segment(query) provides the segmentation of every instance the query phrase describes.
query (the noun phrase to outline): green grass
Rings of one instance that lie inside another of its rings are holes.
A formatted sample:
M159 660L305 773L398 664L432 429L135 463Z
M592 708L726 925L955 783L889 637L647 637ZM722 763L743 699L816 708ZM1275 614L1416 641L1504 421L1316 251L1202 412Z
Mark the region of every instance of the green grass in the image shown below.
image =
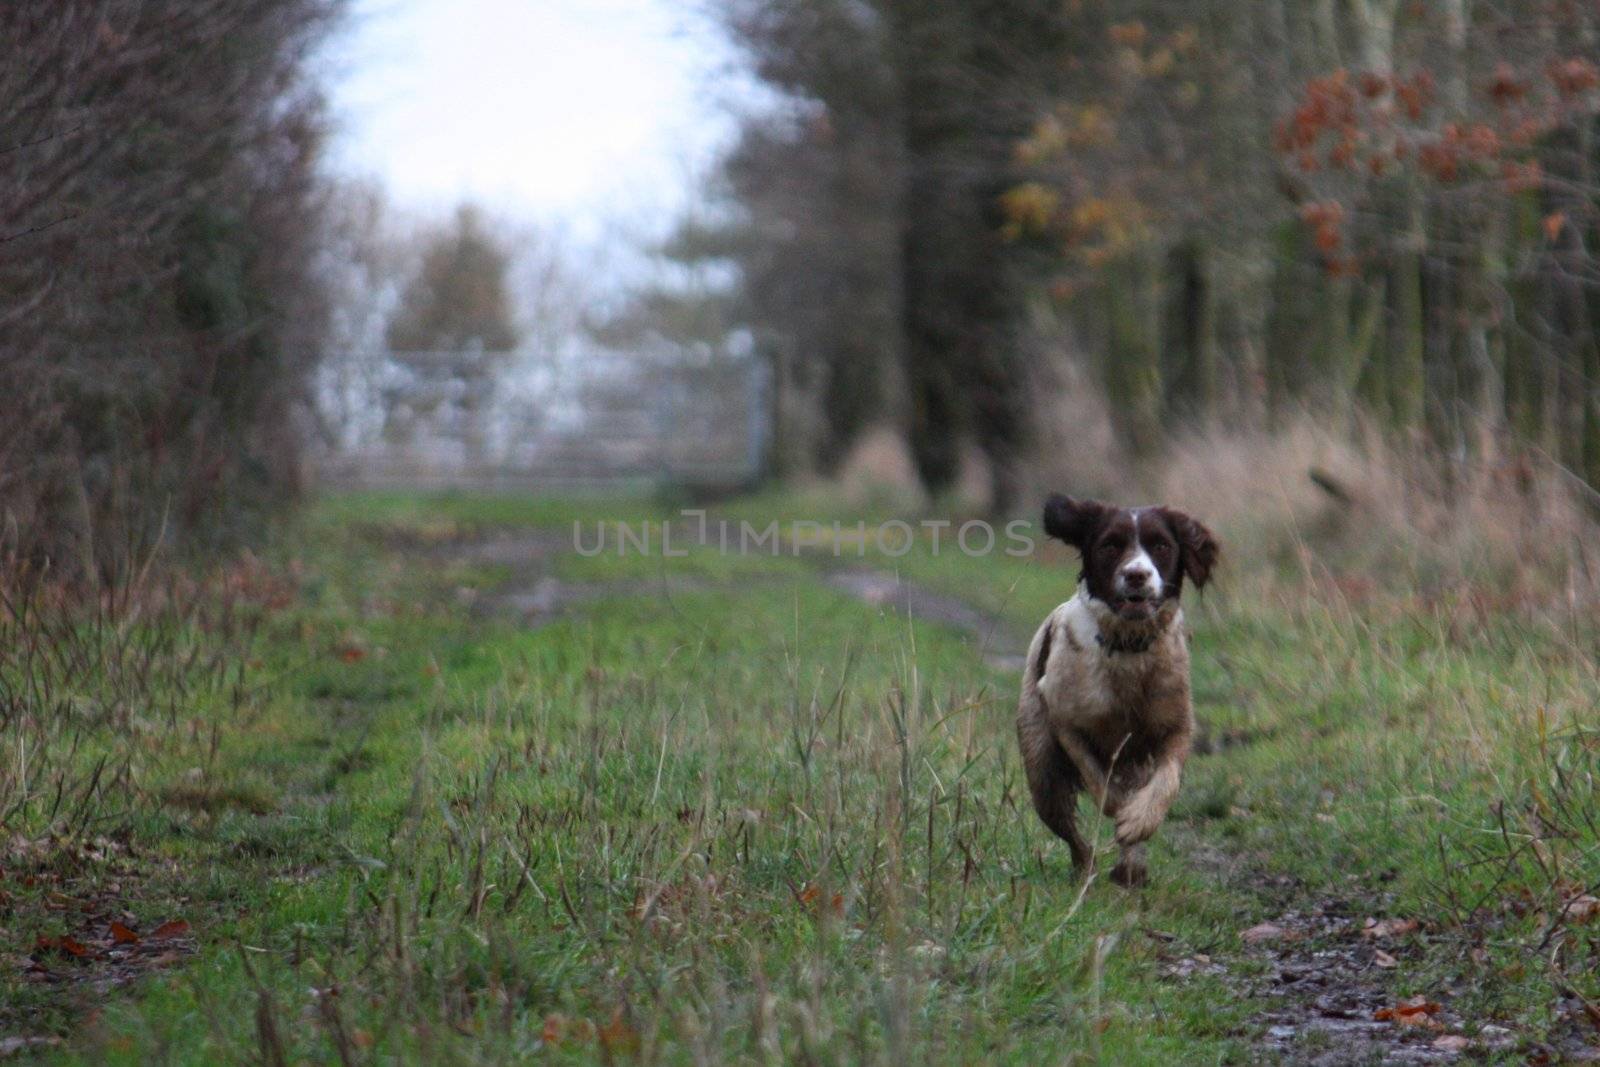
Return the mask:
M579 557L548 549L578 521L672 517L660 502L366 494L329 500L232 587L238 624L227 630L195 613L131 624L127 632L164 635L146 660L118 662L107 634L88 641L93 669L59 672L52 702L26 696L27 659L0 659L9 704L0 808L12 852L0 854L0 920L15 963L0 971L4 1035L63 1034L56 1060L99 1063L763 1061L1226 1063L1262 1058L1263 1010L1295 1000L1243 996L1271 976L1268 952L1241 944L1241 929L1317 909L1422 919L1424 930L1389 946L1400 963L1363 972L1371 992L1447 1000L1465 1034L1494 1021L1518 1035L1514 1057L1571 1029L1554 1011L1557 985L1600 1000L1589 931L1543 940L1561 900L1598 877L1595 635L1510 615L1454 626L1452 613L1389 601L1355 607L1288 581L1223 583L1191 605L1198 712L1221 751L1192 759L1177 810L1152 847L1153 888L1129 895L1098 879L1082 890L1060 848L1029 811L1011 734L1017 678L988 666L968 635L859 603L823 583L830 556ZM902 559L868 561L998 613L1020 639L1071 589L1076 564L1055 550L1027 559L930 553L925 540ZM48 982L23 964L38 936L96 939L116 913L144 934L171 917L189 921L197 952L135 970L111 997L95 989L108 964L44 953ZM604 584L599 594L534 627L485 609L498 586L543 576ZM725 506L734 518L814 516L828 502L768 497ZM459 549L465 539L528 537L528 557L487 563ZM1295 943L1293 951L1364 952L1353 931ZM1204 956L1215 965L1177 979L1171 965ZM20 775L18 742L31 746L34 771Z

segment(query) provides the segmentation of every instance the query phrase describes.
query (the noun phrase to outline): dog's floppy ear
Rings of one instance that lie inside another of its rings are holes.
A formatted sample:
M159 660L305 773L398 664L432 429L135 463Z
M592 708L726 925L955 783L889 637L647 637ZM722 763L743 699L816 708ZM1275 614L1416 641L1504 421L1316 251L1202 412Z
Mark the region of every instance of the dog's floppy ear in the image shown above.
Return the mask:
M1208 528L1185 513L1171 508L1162 508L1163 513L1179 544L1181 562L1184 574L1192 580L1198 589L1207 583L1220 555L1220 546Z
M1084 551L1108 507L1095 500L1079 500L1060 494L1052 494L1046 501L1043 512L1043 526L1046 534Z

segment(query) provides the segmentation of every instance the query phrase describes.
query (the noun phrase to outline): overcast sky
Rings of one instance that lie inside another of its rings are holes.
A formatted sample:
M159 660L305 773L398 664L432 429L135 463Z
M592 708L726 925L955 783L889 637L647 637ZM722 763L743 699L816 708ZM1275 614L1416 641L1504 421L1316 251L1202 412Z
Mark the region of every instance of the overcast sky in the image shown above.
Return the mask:
M338 171L379 178L401 205L437 211L468 197L501 214L558 227L583 242L615 229L661 232L693 195L694 181L732 132L728 108L742 93L730 79L730 49L713 27L693 13L700 0L355 0L352 23L328 52L330 96L337 128L331 160Z

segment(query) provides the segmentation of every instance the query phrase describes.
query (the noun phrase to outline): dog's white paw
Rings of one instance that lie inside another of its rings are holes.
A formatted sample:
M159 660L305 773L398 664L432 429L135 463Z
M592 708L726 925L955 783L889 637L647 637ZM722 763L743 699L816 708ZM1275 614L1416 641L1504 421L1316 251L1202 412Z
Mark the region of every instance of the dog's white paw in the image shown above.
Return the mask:
M1165 816L1165 806L1159 803L1146 790L1138 793L1127 801L1119 811L1116 820L1115 838L1118 845L1126 847L1145 841L1155 833Z

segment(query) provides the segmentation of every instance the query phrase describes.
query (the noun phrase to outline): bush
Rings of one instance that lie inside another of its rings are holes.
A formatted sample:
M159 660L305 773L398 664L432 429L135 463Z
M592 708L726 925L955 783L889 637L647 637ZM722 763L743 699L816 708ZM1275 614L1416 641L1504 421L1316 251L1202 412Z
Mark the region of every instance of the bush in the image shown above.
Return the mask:
M307 56L340 8L340 0L228 0L176 7L125 0L62 0L0 8L0 305L0 351L8 384L0 403L0 502L8 549L77 578L97 581L136 545L166 533L224 533L242 512L294 492L297 480L295 407L318 347L325 314L308 272L319 204L315 166L322 128L320 100L306 78Z

